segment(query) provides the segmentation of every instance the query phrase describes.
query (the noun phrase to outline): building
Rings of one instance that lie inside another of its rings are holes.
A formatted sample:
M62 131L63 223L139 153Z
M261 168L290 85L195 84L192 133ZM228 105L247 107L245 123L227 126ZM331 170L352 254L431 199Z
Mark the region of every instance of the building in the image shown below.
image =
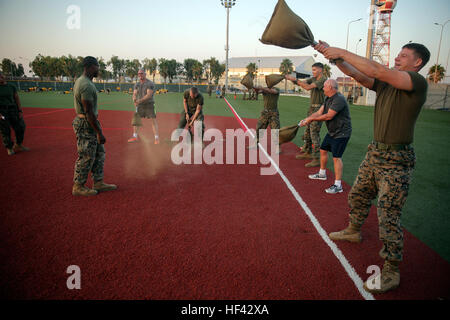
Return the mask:
M244 87L240 83L240 82L247 72L247 66L251 63L255 63L258 69L257 72L257 76L254 80L254 84L257 85L265 86L265 76L271 74L280 74L279 70L281 63L285 59L290 59L293 63L294 69L300 79L312 76L312 66L315 62L312 56L273 56L271 57L235 57L229 59L229 85L238 88ZM289 81L287 87L288 91L293 90L295 86ZM283 81L276 86L283 90L285 85ZM225 82L225 76L220 82Z

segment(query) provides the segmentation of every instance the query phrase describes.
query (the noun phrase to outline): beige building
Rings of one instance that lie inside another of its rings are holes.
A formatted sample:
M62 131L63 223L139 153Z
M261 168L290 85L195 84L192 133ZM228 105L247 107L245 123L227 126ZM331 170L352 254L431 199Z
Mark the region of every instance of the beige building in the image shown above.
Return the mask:
M279 70L281 63L284 59L290 59L293 63L294 69L298 76L302 78L310 77L312 74L312 66L315 62L312 56L273 56L271 57L237 57L229 59L229 85L238 88L244 88L240 83L240 82L247 72L247 65L251 63L255 63L258 69L257 76L254 80L254 84L265 86L265 76L271 74L280 74ZM287 87L288 91L293 90L295 86L289 80ZM284 91L285 85L283 80L281 83L276 86ZM220 81L220 83L225 83L225 75Z

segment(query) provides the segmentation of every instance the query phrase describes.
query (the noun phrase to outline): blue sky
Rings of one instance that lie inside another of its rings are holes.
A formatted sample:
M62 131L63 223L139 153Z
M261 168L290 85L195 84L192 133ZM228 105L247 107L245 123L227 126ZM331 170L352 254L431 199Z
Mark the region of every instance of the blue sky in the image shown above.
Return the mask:
M113 1L97 0L53 0L13 0L0 0L0 45L1 49L0 58L7 57L25 65L38 54L57 56L70 54L101 56L107 60L114 54L124 58L174 58L181 62L187 57L202 60L213 56L223 61L225 57L226 10L222 7L219 0L193 0L189 1L167 0L163 1L145 0ZM354 52L359 38L358 53L365 54L370 0L320 0L315 1L297 0L286 0L289 6L308 23L316 39L326 40L332 45L345 48L348 22L360 18L364 20L351 24L349 36L349 50ZM441 28L433 22L445 23L450 17L450 0L399 0L392 17L391 63L403 44L410 41L424 43L432 53L430 65L436 61ZM277 0L238 0L230 13L230 57L246 56L297 55L311 55L315 53L313 49L292 50L260 44L259 40L272 13ZM81 11L81 29L71 31L65 26L69 16L66 12L68 5L78 5ZM439 62L445 67L450 47L450 23L444 29ZM316 60L325 61L319 54Z

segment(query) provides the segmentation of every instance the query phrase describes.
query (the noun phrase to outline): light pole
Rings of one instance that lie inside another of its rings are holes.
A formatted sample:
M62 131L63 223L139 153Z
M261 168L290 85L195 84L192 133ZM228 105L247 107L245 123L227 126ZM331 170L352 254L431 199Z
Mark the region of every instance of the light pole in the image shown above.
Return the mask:
M362 18L358 18L360 19L353 20L348 23L347 29L347 33L346 48L346 52L348 49L349 32L350 24L356 22L363 20L362 19ZM344 92L345 94L346 84L346 77L344 74Z
M358 46L359 44L362 40L363 39L359 39L356 45L355 52L356 56L358 53ZM356 91L355 86L356 88L356 82L354 78L353 80L353 94L356 95ZM354 103L356 102L354 101L353 101Z
M437 83L437 74L438 64L440 52L441 43L442 39L443 30L445 26L450 20L448 20L443 24L435 23L433 24L441 26L441 30L440 39L438 50L437 58L435 67L434 82L435 83Z
M228 90L228 72L229 67L228 63L229 47L229 10L235 5L236 1L237 0L221 0L221 4L226 8L227 12L227 16L226 35L226 48L225 46L226 54L226 68L225 73L226 71L225 88L225 92L229 91Z

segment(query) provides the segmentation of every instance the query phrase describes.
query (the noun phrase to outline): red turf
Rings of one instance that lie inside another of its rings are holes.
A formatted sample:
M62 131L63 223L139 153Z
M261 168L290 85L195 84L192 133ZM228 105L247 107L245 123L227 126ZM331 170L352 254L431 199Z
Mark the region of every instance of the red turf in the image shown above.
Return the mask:
M2 190L1 194L0 250L0 296L15 299L358 299L362 297L338 261L316 231L279 176L261 176L259 165L173 165L170 160L170 146L163 142L178 123L178 115L158 113L162 144L154 145L149 122L144 123L148 143L129 144L131 113L119 111L100 111L100 117L107 141L106 148L105 181L119 185L119 190L88 198L76 198L71 195L74 162L76 158L75 138L71 126L74 110L42 109L25 108L27 128L25 143L32 151L8 157L5 151L0 153ZM450 265L409 233L405 231L405 255L401 270L401 285L397 290L375 298L380 299L423 299L450 298ZM284 152L280 157L280 167L315 215L327 232L339 230L347 225L347 194L350 186L344 184L344 194L326 195L323 190L331 184L332 172L326 182L310 181L306 175L317 170L304 168L304 161L295 160L296 147L292 144L282 146ZM377 253L381 247L377 234L376 211L374 207L363 231L364 240L361 244L337 243L363 280L367 278L366 269L371 264L383 264ZM81 290L68 290L66 269L70 264L81 267ZM206 116L206 128L238 128L239 124L232 118ZM257 121L245 119L248 125L253 128Z

